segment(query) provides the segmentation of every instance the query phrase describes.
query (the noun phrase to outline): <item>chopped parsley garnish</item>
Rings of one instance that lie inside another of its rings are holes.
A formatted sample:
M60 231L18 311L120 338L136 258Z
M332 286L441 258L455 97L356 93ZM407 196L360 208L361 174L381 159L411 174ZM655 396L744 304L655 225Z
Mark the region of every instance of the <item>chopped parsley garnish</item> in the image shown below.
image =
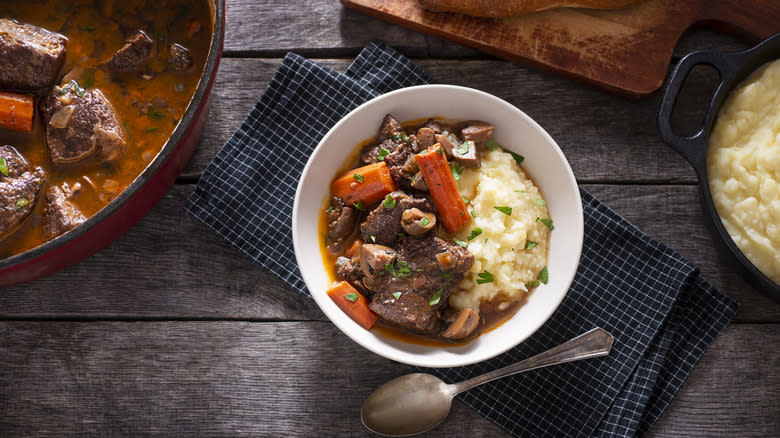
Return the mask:
M546 204L547 204L545 200L541 198L536 200L536 204L540 206L546 206Z
M392 294L395 299L395 300L399 300L402 294L401 292L395 292Z
M462 199L464 203L465 204L469 204L470 202L470 200L464 197L462 197Z
M450 164L451 170L453 176L456 181L459 180L462 174L463 170L463 166L459 163L454 162Z
M525 248L526 250L530 250L537 246L538 245L537 242L536 242L528 240L526 242Z
M387 148L383 147L380 147L379 153L377 155L377 160L380 161L384 161L385 157L390 154L390 152Z
M400 140L404 142L408 142L409 140L409 136L405 134L394 134L392 137L392 139L396 141Z
M437 154L439 155L443 155L444 153L443 149L441 148L437 148Z
M394 208L396 204L396 200L389 194L387 194L384 201L383 202L383 206L387 209L392 209Z
M334 207L331 205L329 205L327 209L326 208L325 212L329 212L334 210Z
M471 208L470 213L473 218L476 218L477 217L476 213L474 209L472 209Z
M504 206L494 206L495 209L506 215L511 216L512 212L512 207Z
M0 173L7 177L9 174L7 163L4 157L0 157Z
M397 275L399 277L407 277L411 275L411 271L406 261L399 261L396 263Z
M344 298L352 302L356 302L358 299L358 294L354 292L343 295L345 296L344 297Z
M518 165L522 163L524 161L524 157L520 155L510 151L505 151L507 152L512 156Z
M529 289L537 287L540 283L539 280L535 280L532 282L526 283L526 288Z
M150 119L158 120L164 118L165 116L163 112L155 107L151 106L150 106L147 111L147 117L152 118Z
M451 280L452 276L451 274L445 272L441 272L440 275L441 278L446 280L448 282Z
M469 146L468 142L463 142L461 145L456 148L456 152L461 155L464 155L468 153L469 151Z
M353 204L354 208L355 208L359 211L363 211L365 208L362 200L359 201Z
M356 181L361 183L364 182L364 176L361 174L356 173L354 174L353 175L353 179Z
M376 240L376 236L374 235L370 235L370 238L375 244Z
M384 269L394 277L398 277L397 272L393 263L388 263L385 267Z
M29 204L30 201L28 199L24 198L18 198L16 202L16 209L17 211L21 209L28 204Z
M553 230L554 229L553 220L549 218L541 218L537 217L535 221L542 222L549 230Z
M478 236L482 233L482 229L477 227L472 229L468 237L467 236L467 240L472 240Z
M547 284L549 280L549 275L548 270L546 265L541 271L538 277L539 281L544 284Z
M453 241L457 244L465 248L468 246L468 242L462 241L454 238Z
M58 95L63 95L67 93L67 92L71 90L79 97L83 97L85 94L85 90L79 86L78 82L74 80L70 80L59 92Z
M429 305L433 306L438 304L440 302L441 296L443 292L444 286L440 287L429 300Z
M420 225L424 227L430 223L430 221L427 217L423 217L420 222Z
M485 143L485 147L489 150L492 151L497 149L501 147L500 146L494 139L490 139Z
M492 273L488 272L487 270L483 270L483 271L477 274L477 281L476 279L477 284L483 284L493 282L493 277Z

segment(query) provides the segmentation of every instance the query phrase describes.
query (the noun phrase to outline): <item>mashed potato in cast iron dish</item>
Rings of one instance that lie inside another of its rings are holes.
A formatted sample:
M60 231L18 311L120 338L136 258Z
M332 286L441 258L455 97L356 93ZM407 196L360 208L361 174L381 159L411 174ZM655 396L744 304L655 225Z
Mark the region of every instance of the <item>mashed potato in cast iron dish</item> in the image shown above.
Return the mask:
M371 328L376 322L405 339L463 343L505 320L523 304L529 292L548 280L547 257L550 232L554 227L544 198L520 165L524 157L505 150L493 140L494 126L480 121L454 123L431 119L424 123L400 123L387 114L376 137L361 145L359 162L354 162L332 182L330 204L324 212L323 243L326 260L336 281L327 293L343 311L364 328Z
M728 98L719 113L711 133L707 156L708 178L715 205L726 229L743 254L761 271L776 283L780 282L780 59L764 65L749 76Z

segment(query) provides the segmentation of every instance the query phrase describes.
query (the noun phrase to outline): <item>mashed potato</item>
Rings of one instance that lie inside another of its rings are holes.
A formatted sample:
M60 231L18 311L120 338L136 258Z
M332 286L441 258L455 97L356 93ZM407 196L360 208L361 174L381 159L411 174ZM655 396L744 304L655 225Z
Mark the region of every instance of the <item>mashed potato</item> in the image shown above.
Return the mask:
M711 133L707 155L708 177L715 205L726 229L738 247L753 264L776 283L780 283L780 180L780 60L762 66L748 77L729 97L720 111Z
M529 288L539 281L540 274L546 266L550 231L547 225L549 216L546 204L539 191L510 154L498 149L482 153L480 169L465 169L457 183L461 195L470 202L466 205L475 218L455 235L461 241L468 242L468 249L475 257L474 263L459 286L459 290L450 297L450 305L458 309L469 307L478 311L481 302L487 302L500 295L512 301L523 299ZM492 281L477 281L487 279L486 273L492 276ZM473 236L477 228L482 230L479 235Z

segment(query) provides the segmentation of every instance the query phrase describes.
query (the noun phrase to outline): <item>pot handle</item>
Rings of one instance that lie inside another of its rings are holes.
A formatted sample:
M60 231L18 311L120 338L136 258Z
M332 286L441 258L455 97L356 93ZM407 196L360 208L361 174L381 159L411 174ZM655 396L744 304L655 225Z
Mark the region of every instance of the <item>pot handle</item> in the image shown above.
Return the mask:
M662 138L693 165L697 172L704 170L708 132L714 116L713 112L717 105L724 87L731 79L743 59L742 53L732 54L726 54L714 51L695 51L681 59L672 73L664 93L658 113L657 123L659 132ZM671 115L677 101L681 87L693 67L703 64L712 65L720 73L720 81L705 113L703 123L698 132L689 137L681 137L674 132L671 126Z

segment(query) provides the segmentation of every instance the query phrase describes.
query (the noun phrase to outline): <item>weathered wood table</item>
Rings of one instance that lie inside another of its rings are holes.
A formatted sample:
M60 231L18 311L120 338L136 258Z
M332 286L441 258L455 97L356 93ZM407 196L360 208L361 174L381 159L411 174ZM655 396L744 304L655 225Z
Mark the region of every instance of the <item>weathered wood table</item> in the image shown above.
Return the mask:
M409 56L441 82L479 88L510 101L539 122L555 138L570 161L579 183L645 232L673 248L700 266L705 278L742 304L738 315L707 352L651 434L655 436L778 436L780 427L780 307L734 273L714 245L700 209L694 172L657 134L655 121L660 95L634 102L528 67L488 57L475 51L346 10L336 0L254 1L228 1L226 49L217 80L211 116L197 151L174 187L150 215L117 242L83 262L47 278L0 290L0 436L196 436L367 436L358 416L361 403L378 384L411 371L410 367L386 360L359 347L327 321L314 302L293 292L183 212L183 205L203 170L262 93L285 52L294 51L342 72L364 44L379 37ZM448 421L428 436L505 436L504 432L458 401ZM715 79L705 68L688 83L676 119L681 130L693 130ZM709 48L736 50L748 47L734 38L698 30L683 37L673 62L692 49Z

